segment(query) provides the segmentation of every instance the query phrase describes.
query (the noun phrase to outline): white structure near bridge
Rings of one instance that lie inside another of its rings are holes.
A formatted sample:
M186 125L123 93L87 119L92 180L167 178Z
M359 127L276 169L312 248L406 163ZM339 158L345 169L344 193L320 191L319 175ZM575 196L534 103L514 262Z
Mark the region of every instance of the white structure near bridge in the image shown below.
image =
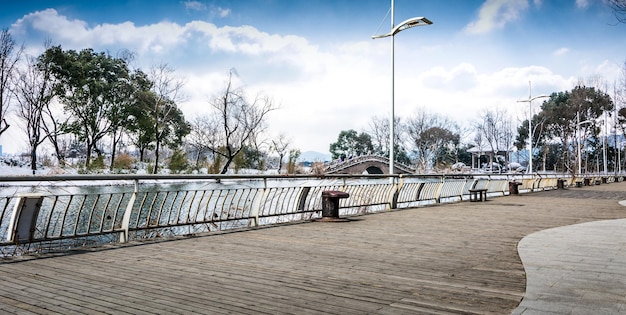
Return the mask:
M466 151L471 154L472 158L471 169L477 169L481 168L480 156L487 156L489 165L497 161L496 157L501 156L505 158L508 163L510 153L516 151L514 146L507 148L498 147L494 147L488 144L483 144L478 146L474 146Z

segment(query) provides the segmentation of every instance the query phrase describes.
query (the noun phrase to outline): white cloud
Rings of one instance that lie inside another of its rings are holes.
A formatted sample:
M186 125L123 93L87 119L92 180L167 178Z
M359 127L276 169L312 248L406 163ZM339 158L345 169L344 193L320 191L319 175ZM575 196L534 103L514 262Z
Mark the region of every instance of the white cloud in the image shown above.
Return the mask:
M579 8L583 9L588 7L589 5L589 0L576 0L576 6Z
M185 30L190 32L193 31L199 33L209 40L207 44L212 50L233 53L239 53L253 55L258 55L264 53L270 53L283 52L287 50L291 52L297 51L309 45L305 38L300 37L287 35L288 36L272 35L262 32L251 26L240 26L238 27L226 26L219 28L213 24L200 21L194 21L185 25Z
M425 84L431 88L444 89L452 88L458 90L470 90L478 83L477 72L474 66L468 63L461 63L449 71L446 70L442 67L435 67L433 68L422 76Z
M503 28L506 24L519 18L520 14L529 7L527 0L487 0L481 7L479 13L478 20L472 22L465 27L465 32L472 34L476 34L487 33L497 29Z
M206 5L198 1L184 1L183 4L184 4L186 9L197 11L203 11L207 9Z
M562 47L553 52L553 55L559 57L567 54L568 52L569 54L570 49L565 47Z
M186 28L170 22L162 22L145 26L137 26L131 22L125 22L118 24L102 24L89 28L86 22L79 20L71 20L61 15L54 9L47 9L26 15L11 26L15 34L22 34L31 31L39 32L51 38L55 44L60 44L65 47L82 49L88 47L97 48L117 45L137 52L152 51L161 51L166 47L173 47L185 41L184 33Z
M231 10L227 8L226 9L224 8L218 7L215 9L215 13L220 17L223 18L229 16L231 14Z
M344 41L332 46L320 46L304 37L285 34L271 34L251 26L219 26L202 20L181 24L164 21L140 26L130 22L94 25L60 15L57 11L50 9L26 15L15 23L12 30L24 34L41 33L66 49L79 49L91 47L97 50L110 50L114 47L126 48L137 53L136 60L144 63L167 62L177 69L177 74L186 79L185 92L190 99L179 105L189 120L208 111L208 99L223 88L229 68L236 67L250 96L262 93L271 96L282 107L269 115L270 132L287 134L295 147L303 151L314 150L325 152L342 129L364 130L373 116L388 117L390 110L390 75L388 42L365 39L361 41ZM464 60L442 56L441 49L419 46L419 58L415 58L415 49L408 40L397 44L395 83L395 108L397 117L409 117L417 106L424 106L466 125L476 118L482 108L497 106L511 107L514 112L524 110L516 101L528 96L528 81L532 81L534 95L544 94L571 89L578 78L560 75L551 66L508 66L507 57L492 53L487 46L483 55L489 56L489 70L480 69L481 60L464 54ZM504 21L512 21L525 7L518 1L487 1L480 12L492 10L492 29ZM611 64L584 67L580 64L568 67L573 77L581 73L610 71ZM567 57L567 47L553 52ZM488 13L480 14L487 20Z

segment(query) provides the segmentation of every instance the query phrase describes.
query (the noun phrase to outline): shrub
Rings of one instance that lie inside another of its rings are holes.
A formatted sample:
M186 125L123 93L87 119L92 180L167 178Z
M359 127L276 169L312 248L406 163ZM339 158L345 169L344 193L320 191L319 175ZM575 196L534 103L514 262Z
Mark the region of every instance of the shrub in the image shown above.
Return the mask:
M128 154L123 153L117 156L114 161L113 166L114 169L122 170L123 169L131 169L132 165L133 165L134 159Z
M92 160L90 164L89 163L88 171L99 170L104 169L104 157L102 156L97 156L96 158Z
M171 171L175 173L181 173L186 170L189 166L188 160L185 152L181 151L183 150L175 150L171 158L170 159L169 166L168 166Z

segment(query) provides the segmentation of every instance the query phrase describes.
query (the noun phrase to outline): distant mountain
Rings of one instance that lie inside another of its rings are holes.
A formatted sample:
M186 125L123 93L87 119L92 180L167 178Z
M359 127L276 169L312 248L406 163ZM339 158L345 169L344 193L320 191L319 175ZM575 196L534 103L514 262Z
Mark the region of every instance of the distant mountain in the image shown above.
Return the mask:
M298 161L303 162L324 162L329 161L331 160L331 156L330 154L326 154L314 151L305 151L307 152L302 152L298 160Z

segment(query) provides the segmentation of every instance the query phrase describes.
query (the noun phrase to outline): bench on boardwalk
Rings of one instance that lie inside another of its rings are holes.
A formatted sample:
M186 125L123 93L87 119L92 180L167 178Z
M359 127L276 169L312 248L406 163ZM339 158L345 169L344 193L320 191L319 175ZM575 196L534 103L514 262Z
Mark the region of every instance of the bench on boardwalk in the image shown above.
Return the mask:
M470 197L470 201L473 202L479 202L486 201L487 199L487 189L469 189Z

